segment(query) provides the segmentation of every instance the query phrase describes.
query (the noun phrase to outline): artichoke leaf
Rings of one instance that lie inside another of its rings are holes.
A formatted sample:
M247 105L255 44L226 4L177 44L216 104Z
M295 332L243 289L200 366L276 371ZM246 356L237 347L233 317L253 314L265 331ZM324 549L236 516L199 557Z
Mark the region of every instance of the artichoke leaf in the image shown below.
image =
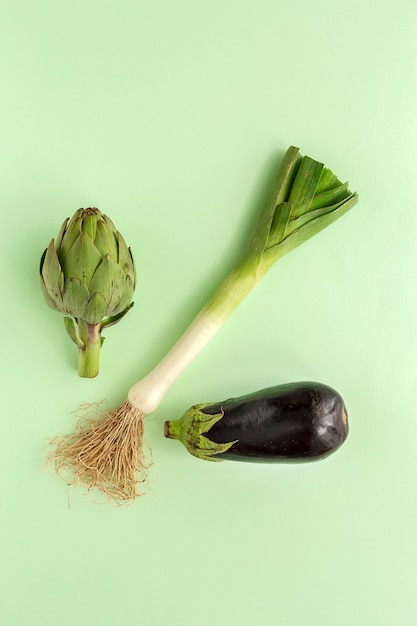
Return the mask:
M119 308L119 304L125 294L126 286L126 277L121 267L108 255L106 255L94 274L90 286L91 293L99 292L102 296L107 305L107 314L111 314L120 312ZM129 292L130 300L132 294Z
M56 252L54 239L52 239L49 244L41 260L41 274L45 282L48 287L56 285L58 283L62 269Z
M65 277L72 278L77 278L85 284L89 285L94 273L101 261L102 257L100 253L88 235L82 231L75 242L62 259L62 264Z
M135 271L133 259L131 252L121 234L117 231L118 255L118 262L121 267L126 274L134 275Z
M116 236L117 230L113 222L107 215L103 214L102 217L106 226L109 230L113 232L114 236Z
M66 227L63 233L59 248L57 247L58 254L61 261L69 251L79 236L81 232L82 217L79 209L67 223Z
M108 301L108 312L110 315L119 313L121 309L120 307L120 303L124 297L126 286L126 277L121 267L111 259L108 260L111 266L111 288L110 297Z
M62 271L56 252L53 239L42 255L40 267L40 281L45 298L48 305L55 309L57 306L60 312L62 309L62 297L63 275ZM55 305L51 306L50 302L51 298L54 301Z
M97 225L96 235L95 240L95 246L99 251L102 256L109 254L112 259L117 262L118 256L117 240L114 232L109 230L104 220L100 220Z
M84 319L84 315L85 309L90 298L90 294L83 282L76 278L70 278L65 281L63 299L63 304L65 312L76 318Z
M84 215L81 226L83 232L88 235L93 242L95 241L97 226L97 216L93 213Z
M125 278L125 284L123 293L121 298L117 306L112 310L112 315L118 314L126 309L126 308L131 302L133 296L135 285L133 280L128 274Z
M72 317L67 317L67 315L64 319L64 325L67 332L72 341L76 344L78 348L82 349L86 347L84 343L79 336L78 329L74 320Z
M69 223L70 219L71 218L66 218L62 225L57 237L55 241L55 244L56 250L59 250L63 238L66 232L68 223Z
M103 318L106 314L107 308L107 304L103 297L101 293L95 292L91 297L88 303L85 308L84 315L83 319L87 322L91 324L95 324L100 323Z
M48 289L45 284L42 276L41 275L40 285L41 283L41 288L46 304L52 309L59 312L62 312L62 300L60 296L59 291L52 291L50 295ZM57 292L60 297L55 297Z
M107 253L95 271L90 284L90 291L92 294L99 292L106 303L110 302L113 289L113 285L112 284L115 276L118 276L115 269L117 265Z
M126 308L119 313L115 315L106 317L102 320L101 324L101 328L106 328L116 324L117 323L122 319L133 306L134 304L132 301Z

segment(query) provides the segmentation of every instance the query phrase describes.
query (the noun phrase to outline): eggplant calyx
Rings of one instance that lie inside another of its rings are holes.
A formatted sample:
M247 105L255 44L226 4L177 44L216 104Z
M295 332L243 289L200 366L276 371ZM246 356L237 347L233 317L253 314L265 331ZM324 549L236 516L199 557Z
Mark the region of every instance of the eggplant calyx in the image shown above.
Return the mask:
M186 448L190 454L200 459L211 461L221 461L218 455L224 454L237 440L225 443L216 443L212 441L206 436L214 424L218 422L224 415L223 411L214 415L209 415L201 411L209 405L207 404L193 405L179 420L170 420L165 422L164 427L164 435L168 438L180 440Z

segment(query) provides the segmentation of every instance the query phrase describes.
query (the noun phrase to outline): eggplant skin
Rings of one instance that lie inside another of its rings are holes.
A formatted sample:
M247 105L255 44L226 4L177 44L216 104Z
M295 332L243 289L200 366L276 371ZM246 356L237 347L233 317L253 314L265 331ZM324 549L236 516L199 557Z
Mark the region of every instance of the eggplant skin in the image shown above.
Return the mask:
M213 444L224 444L234 442L226 451L216 455L216 460L225 459L259 462L295 462L316 460L326 457L338 449L347 438L349 428L347 413L343 399L337 391L321 383L309 382L297 382L268 388L242 397L229 399L223 402L200 406L201 413L206 416L211 415L222 414L221 418L212 425L207 432L201 433Z

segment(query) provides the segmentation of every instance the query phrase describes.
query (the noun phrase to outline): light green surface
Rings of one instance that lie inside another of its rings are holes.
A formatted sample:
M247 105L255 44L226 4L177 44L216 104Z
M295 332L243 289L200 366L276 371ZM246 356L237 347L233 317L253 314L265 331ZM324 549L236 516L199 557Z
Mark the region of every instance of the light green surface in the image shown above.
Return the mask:
M2 3L0 25L0 194L2 217L2 481L0 623L4 626L107 626L141 623L145 626L277 625L288 626L414 626L417 622L416 440L417 325L416 96L416 2L356 2L194 1L42 1ZM130 386L162 356L235 261L278 161L290 144L321 160L360 193L360 204L335 224L280 261L170 391L156 415L147 421L146 438L154 456L148 495L127 508L95 504L44 469L46 440L73 429L77 405L107 398L111 406L123 400ZM307 466L258 466L228 463L209 464L189 456L179 443L162 438L163 419L179 417L191 404L239 395L273 384L306 379L327 382L342 392L350 413L351 433L344 447L327 461ZM119 325L108 330L101 357L102 372L96 380L77 379L77 351L66 335L61 317L43 304L37 276L39 256L66 216L94 204L114 220L136 255L139 279L135 307Z

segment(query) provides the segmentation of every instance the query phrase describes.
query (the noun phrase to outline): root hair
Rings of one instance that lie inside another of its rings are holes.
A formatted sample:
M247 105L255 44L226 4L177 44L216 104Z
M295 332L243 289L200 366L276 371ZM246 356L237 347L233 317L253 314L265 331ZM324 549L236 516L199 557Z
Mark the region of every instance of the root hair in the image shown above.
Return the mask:
M101 403L84 408L85 414L78 422L75 433L54 439L51 444L54 448L48 460L54 464L56 472L70 484L82 484L90 492L95 488L117 504L130 504L139 496L144 494L138 491L138 485L146 481L148 469L143 450L144 415L127 400L115 409L104 413Z

